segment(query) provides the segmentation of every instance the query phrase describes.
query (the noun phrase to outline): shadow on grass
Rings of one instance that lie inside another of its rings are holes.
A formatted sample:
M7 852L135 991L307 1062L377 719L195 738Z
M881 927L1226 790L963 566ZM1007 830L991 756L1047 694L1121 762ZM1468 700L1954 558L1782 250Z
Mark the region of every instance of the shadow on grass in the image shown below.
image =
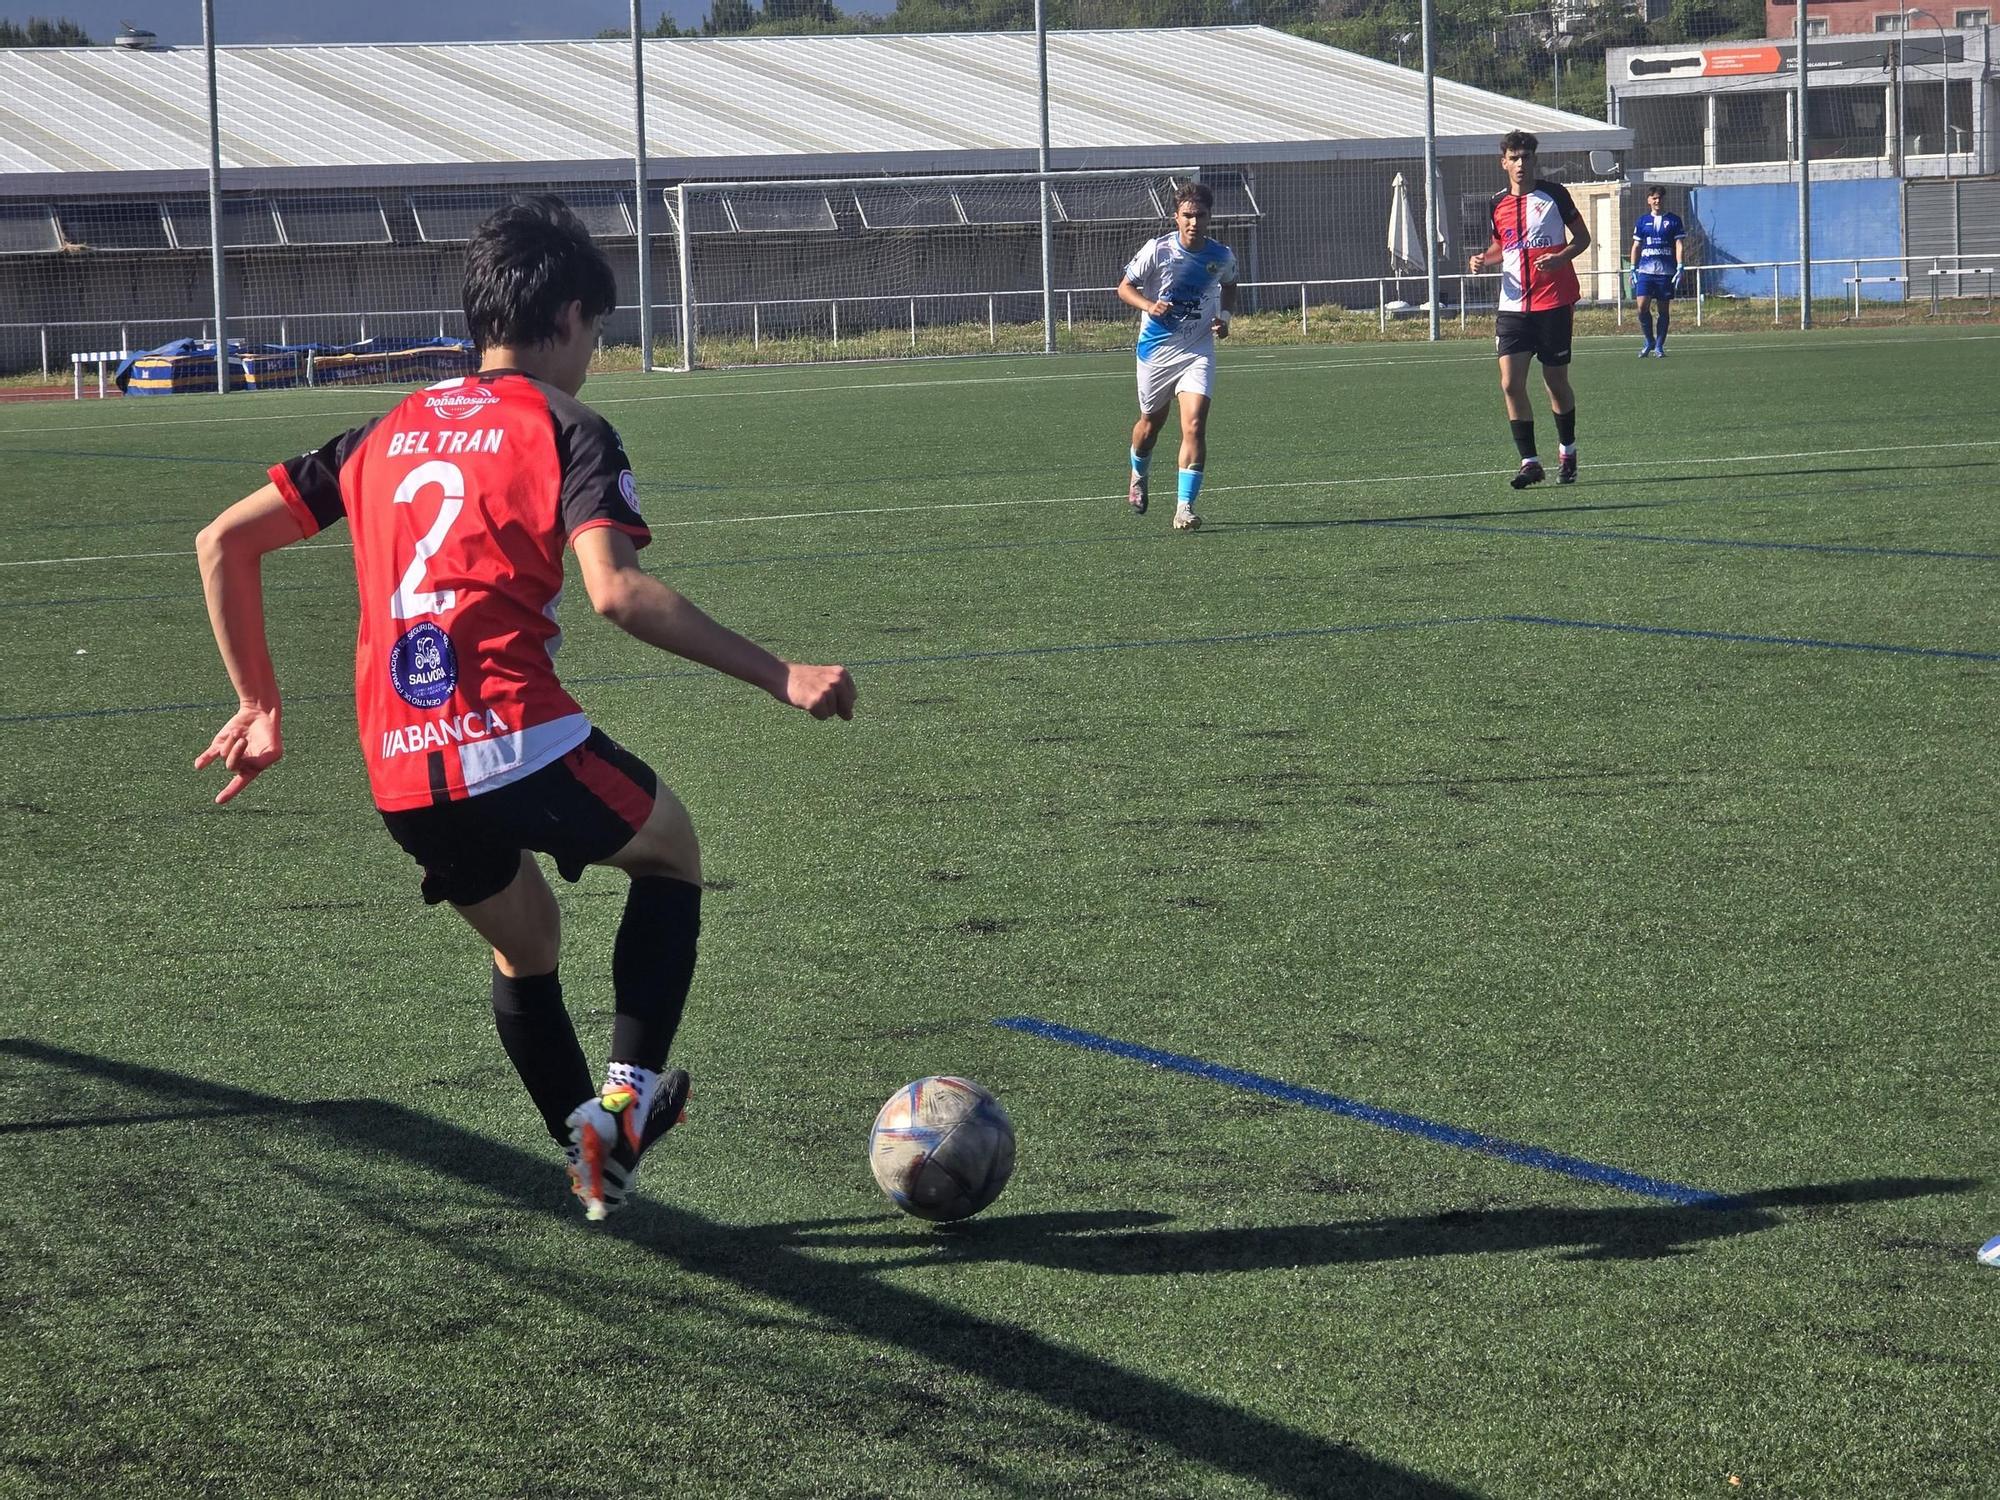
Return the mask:
M1365 1495L1395 1500L1471 1500L1468 1492L1113 1363L1058 1345L1019 1327L970 1315L947 1304L882 1283L870 1268L809 1252L830 1246L811 1238L809 1225L728 1226L663 1205L643 1205L601 1230L694 1273L726 1281L749 1293L783 1302L832 1329L893 1346L1180 1454L1192 1462L1251 1480L1281 1495ZM144 1093L176 1104L166 1118L271 1116L513 1201L520 1209L575 1220L579 1235L587 1232L572 1204L552 1191L553 1160L481 1137L392 1102L375 1100L295 1101L22 1039L0 1039L0 1056ZM162 1113L104 1113L89 1118L98 1129L141 1126L160 1120ZM1024 1243L1051 1241L1047 1229L1012 1230L1004 1217L981 1226ZM76 1128L75 1120L47 1119L31 1128Z
M1199 1274L1394 1261L1448 1255L1567 1250L1569 1260L1647 1260L1685 1253L1701 1243L1772 1229L1782 1222L1777 1209L1812 1209L1970 1191L1978 1178L1879 1178L1774 1189L1735 1196L1716 1206L1635 1205L1596 1209L1541 1207L1494 1210L1456 1210L1434 1215L1236 1229L1170 1230L1173 1216L1155 1213L1005 1215L945 1229L933 1236L931 1260L1004 1260L1093 1275ZM911 1248L912 1235L861 1220L787 1226L791 1243L842 1249ZM899 1255L891 1263L902 1269L920 1263Z

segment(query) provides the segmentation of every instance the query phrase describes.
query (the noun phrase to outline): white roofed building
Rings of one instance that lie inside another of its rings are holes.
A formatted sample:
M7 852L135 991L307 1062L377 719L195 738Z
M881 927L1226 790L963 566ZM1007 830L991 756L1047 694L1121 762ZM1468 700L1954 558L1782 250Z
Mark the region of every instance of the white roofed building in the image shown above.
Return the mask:
M312 318L356 313L455 308L460 250L471 226L511 193L532 186L570 198L611 252L629 299L636 251L630 42L223 47L217 50L220 146L232 286L232 331L275 340L277 328L238 329L236 316L288 319L290 338L335 336ZM1047 39L1052 168L1198 169L1224 191L1218 228L1239 246L1249 280L1379 275L1391 178L1422 160L1421 74L1258 26L1164 30L1052 32ZM1031 33L648 39L645 44L647 155L656 303L674 296L672 185L678 182L1033 171L1039 134L1036 45ZM0 49L0 286L18 290L0 321L0 368L16 368L26 321L133 319L179 331L207 307L207 81L201 49ZM1497 186L1496 142L1515 127L1537 132L1550 167L1582 179L1586 153L1627 147L1629 130L1440 80L1436 93L1445 229L1456 246L1463 216ZM725 286L697 293L780 295L804 262L841 260L823 249L801 257L799 237L823 247L873 232L848 193L787 212L728 216L734 255L708 257ZM1057 280L1109 287L1120 266L1063 265ZM1135 214L1123 236L1134 242L1168 227ZM992 244L1020 227L987 225Z

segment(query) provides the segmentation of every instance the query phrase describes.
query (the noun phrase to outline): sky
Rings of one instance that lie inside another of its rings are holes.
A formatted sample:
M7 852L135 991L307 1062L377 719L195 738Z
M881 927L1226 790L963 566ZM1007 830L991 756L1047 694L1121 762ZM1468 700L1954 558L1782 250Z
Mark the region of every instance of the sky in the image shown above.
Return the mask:
M587 38L606 28L629 26L631 0L396 0L213 0L218 43L353 42L411 42ZM31 16L77 22L95 42L108 42L126 21L155 33L163 45L200 45L203 36L201 0L44 0L26 5L0 0L0 18L24 25ZM665 13L683 27L698 24L708 11L709 0L641 0L641 25L649 31Z

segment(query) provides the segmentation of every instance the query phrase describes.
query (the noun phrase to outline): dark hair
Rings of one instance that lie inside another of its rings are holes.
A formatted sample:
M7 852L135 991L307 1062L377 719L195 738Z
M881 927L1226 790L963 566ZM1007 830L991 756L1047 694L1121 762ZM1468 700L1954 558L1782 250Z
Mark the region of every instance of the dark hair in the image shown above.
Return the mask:
M1642 194L1642 199L1657 196L1665 198L1665 189L1659 184L1651 184L1644 187Z
M517 199L490 216L476 231L468 248L463 291L464 312L472 341L478 349L543 345L556 338L556 317L567 303L578 301L585 319L611 312L617 301L616 281L608 260L593 242L586 227L558 197L546 195Z
M1182 182L1176 189L1174 200L1177 213L1179 205L1190 202L1196 203L1203 211L1212 213L1214 202L1214 191L1205 183L1194 180Z
M1538 151L1539 143L1537 136L1525 131L1515 129L1503 137L1500 143L1500 152L1503 156L1511 153L1532 154Z

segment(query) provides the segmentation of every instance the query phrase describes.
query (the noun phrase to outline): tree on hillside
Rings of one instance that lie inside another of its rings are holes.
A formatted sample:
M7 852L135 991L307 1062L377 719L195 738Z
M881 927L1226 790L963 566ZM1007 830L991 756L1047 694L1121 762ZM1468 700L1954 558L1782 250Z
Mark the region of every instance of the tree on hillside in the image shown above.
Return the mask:
M25 27L0 19L0 48L39 47L73 47L93 45L90 37L78 24L66 19L46 20L30 15Z

